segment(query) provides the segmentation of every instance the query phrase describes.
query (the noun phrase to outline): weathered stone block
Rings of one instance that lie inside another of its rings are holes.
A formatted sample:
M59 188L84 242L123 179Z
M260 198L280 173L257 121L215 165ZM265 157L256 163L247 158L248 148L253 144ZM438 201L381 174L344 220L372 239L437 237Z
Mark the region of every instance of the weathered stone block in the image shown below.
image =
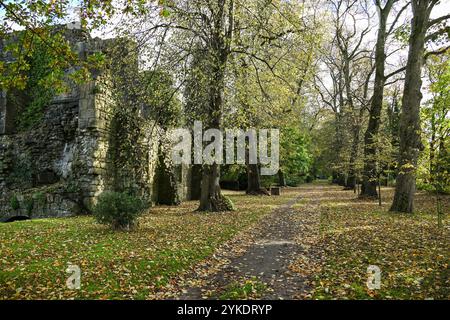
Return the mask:
M271 190L271 195L276 196L280 196L281 194L281 188L279 187L272 187Z

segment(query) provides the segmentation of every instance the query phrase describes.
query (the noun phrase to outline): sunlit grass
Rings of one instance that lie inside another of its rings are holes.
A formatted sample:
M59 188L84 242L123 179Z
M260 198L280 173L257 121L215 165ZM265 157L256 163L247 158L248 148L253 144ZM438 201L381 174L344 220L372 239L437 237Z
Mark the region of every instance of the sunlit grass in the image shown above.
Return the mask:
M255 223L270 211L293 197L294 192L287 192L280 197L250 197L240 193L234 193L230 195L238 210L234 212L220 213L196 213L197 202L187 202L178 207L155 207L139 219L139 224L136 230L129 232L115 232L104 226L97 224L92 217L85 216L70 218L21 221L0 225L0 299L141 299L152 298L154 294L172 285L174 277L212 254L217 246L232 238L241 231ZM70 276L65 271L69 263L77 265L81 268L81 290L69 290L66 286L66 279Z

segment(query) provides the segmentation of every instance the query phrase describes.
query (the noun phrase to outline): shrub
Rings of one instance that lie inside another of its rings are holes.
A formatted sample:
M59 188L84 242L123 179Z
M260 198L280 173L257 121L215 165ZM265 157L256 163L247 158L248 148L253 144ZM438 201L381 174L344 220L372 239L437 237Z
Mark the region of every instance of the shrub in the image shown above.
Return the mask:
M109 225L116 230L128 230L135 226L136 221L138 217L142 212L144 210L145 206L142 200L124 193L114 192L104 192L99 196L97 204L93 208L93 212L94 216L99 223Z
M296 187L305 182L305 179L302 177L294 175L290 176L289 175L286 179L286 184L291 187Z

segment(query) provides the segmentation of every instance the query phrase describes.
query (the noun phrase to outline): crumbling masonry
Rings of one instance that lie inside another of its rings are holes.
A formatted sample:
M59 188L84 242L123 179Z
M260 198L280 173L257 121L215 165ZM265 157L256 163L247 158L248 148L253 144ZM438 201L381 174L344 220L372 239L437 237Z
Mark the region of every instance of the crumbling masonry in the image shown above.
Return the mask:
M116 168L121 165L114 158L112 146L122 143L115 139L112 127L114 101L107 72L101 72L91 82L80 85L73 85L70 92L55 97L45 110L39 123L28 130L19 132L17 128L18 108L12 101L17 101L17 95L2 91L0 99L0 222L19 216L33 218L70 216L88 212L100 194L106 190L115 190L117 185ZM134 188L140 196L150 203L159 203L170 204L189 198L189 169L184 167L176 168L170 164L169 152L162 142L165 138L164 131L160 127L153 125L151 130L142 130L142 134L136 142L144 151L141 159L136 159L139 164L139 177L134 173L120 175L120 184ZM104 49L112 40L93 39L79 30L67 30L67 36L82 58L92 53Z

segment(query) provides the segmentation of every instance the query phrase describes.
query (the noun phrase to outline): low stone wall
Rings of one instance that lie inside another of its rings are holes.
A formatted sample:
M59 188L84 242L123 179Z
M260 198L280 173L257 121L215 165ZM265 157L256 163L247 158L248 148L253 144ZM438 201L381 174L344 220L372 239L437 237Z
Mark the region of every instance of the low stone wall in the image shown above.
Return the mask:
M75 215L80 213L81 209L75 201L70 199L76 199L77 194L70 194L61 183L56 185L30 189L22 193L18 191L3 194L0 200L0 221L5 221L15 216L27 217L31 219L39 218L58 217L66 217Z

